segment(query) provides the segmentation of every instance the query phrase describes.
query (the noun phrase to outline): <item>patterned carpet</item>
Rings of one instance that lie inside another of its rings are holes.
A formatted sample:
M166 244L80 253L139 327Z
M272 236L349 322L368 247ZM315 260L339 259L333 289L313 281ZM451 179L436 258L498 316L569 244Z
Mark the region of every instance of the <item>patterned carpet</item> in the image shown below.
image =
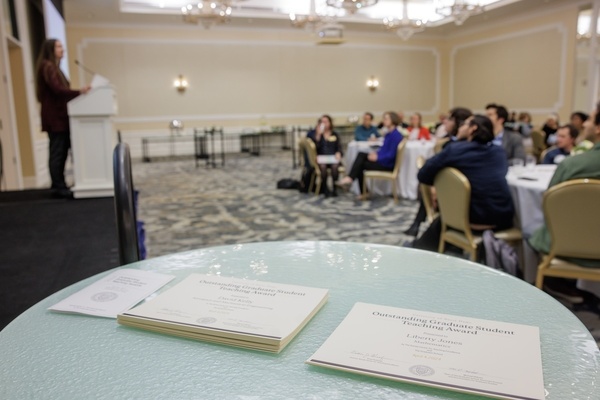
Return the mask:
M401 200L396 205L390 197L375 197L370 201L357 201L352 193L340 192L339 197L328 198L300 193L296 190L276 189L276 181L286 178L299 179L300 169L292 169L291 152L264 152L259 158L245 154L227 159L224 167L206 169L203 164L196 169L192 158L148 163L136 162L133 167L134 182L140 193L139 219L145 222L148 258L176 252L226 244L287 240L334 240L399 245L412 238L401 233L412 223L418 205L416 201ZM562 302L572 309L598 340L600 336L600 319L598 314L585 309L573 308L570 304Z
M135 164L133 169L136 188L140 191L140 219L146 223L148 252L150 257L196 248L226 244L283 240L336 240L399 245L410 238L402 234L414 217L416 202L404 200L395 205L391 197L377 197L370 201L355 201L353 194L341 192L339 197L333 198L303 194L295 190L276 189L276 181L285 178L299 179L300 169L293 169L289 152L275 152L259 157L243 156L228 159L225 166L207 170L203 165L196 169L192 161L179 161Z

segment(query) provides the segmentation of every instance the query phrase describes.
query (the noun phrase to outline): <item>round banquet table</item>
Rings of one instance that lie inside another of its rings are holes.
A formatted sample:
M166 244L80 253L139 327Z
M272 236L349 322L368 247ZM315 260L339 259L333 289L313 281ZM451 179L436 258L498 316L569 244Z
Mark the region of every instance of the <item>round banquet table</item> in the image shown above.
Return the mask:
M5 400L34 398L55 399L97 398L116 399L438 399L478 398L470 395L318 368L304 364L358 301L398 307L539 326L546 399L600 399L600 355L591 335L576 317L551 297L518 279L467 261L438 254L391 246L340 242L299 242L244 244L202 249L160 257L127 265L131 268L169 273L177 276L162 291L194 272L326 288L330 290L329 302L280 354L265 353L173 337L120 326L111 319L48 312L47 308L108 273L103 273L75 284L45 299L18 317L0 333L0 398Z
M435 141L415 140L411 140L406 143L401 167L398 176L398 195L403 198L412 200L416 200L418 196L418 184L417 173L418 175L417 160L420 155L426 159L434 156L434 151ZM345 156L345 164L347 173L349 173L354 161L360 152L367 152L374 151L374 145L381 145L383 141L375 142L361 142L353 141L348 144ZM388 195L392 194L392 187L391 182L384 180L377 180L374 182L368 182L370 191L378 195ZM360 193L357 182L354 182L351 189L353 193L358 194Z

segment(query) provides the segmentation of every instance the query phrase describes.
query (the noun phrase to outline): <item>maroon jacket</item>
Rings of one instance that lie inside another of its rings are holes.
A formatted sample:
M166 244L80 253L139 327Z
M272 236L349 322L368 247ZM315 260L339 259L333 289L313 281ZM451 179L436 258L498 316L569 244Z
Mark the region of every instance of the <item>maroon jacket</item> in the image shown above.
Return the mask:
M80 91L70 89L69 83L58 66L47 60L42 62L38 74L39 89L41 108L41 112L42 130L48 132L65 132L69 131L69 119L67 109L67 102L80 95Z

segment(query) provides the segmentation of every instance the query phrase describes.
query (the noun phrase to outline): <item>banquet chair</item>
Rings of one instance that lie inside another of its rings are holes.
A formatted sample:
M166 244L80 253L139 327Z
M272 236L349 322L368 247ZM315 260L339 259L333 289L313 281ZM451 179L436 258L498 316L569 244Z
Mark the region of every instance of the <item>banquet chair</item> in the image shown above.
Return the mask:
M536 285L541 290L545 276L600 281L600 268L588 268L580 266L571 261L564 260L567 258L575 258L600 260L600 213L596 212L600 195L600 180L584 179L578 179L561 183L548 189L544 195L543 202L543 209L545 221L551 238L550 253L543 256L537 272Z
M121 265L132 263L140 260L140 256L138 244L137 223L134 199L134 191L131 168L131 160L129 146L125 143L118 143L115 148L113 154L114 199L119 247L119 256Z
M407 140L403 139L399 144L397 148L396 157L394 167L392 171L387 171L365 170L364 175L362 191L362 199L367 199L367 182L370 178L372 180L376 179L391 180L392 184L392 192L394 200L397 204L398 200L398 176L399 172L402 162L404 151L406 144Z
M432 193L432 187L423 183L419 183L419 189L423 203L426 213L427 222L431 224L438 215L437 211L435 210L433 198ZM417 167L420 171L425 162L425 159L421 154L417 158Z
M545 157L548 152L553 150L557 148L556 146L552 146L545 149L540 153L539 158L539 162L541 162L543 161Z
M317 162L317 156L316 145L312 140L308 138L304 138L304 146L307 157L308 162L313 171L311 177L309 187L309 193L313 186L316 185L315 191L315 195L319 195L322 183L321 171Z
M471 185L467 178L458 169L448 167L441 170L434 179L434 186L436 190L442 227L438 252L444 253L446 241L468 252L472 261L476 261L478 245L482 242L482 236L473 234L469 216L471 193ZM493 233L496 238L517 244L522 240L522 233L517 227Z
M531 136L533 144L532 155L535 156L538 161L542 161L542 157L541 155L545 148L546 150L545 136L543 132L537 131L532 131Z
M446 138L437 139L434 146L434 154L437 154L442 151L443 147L450 139L446 137Z

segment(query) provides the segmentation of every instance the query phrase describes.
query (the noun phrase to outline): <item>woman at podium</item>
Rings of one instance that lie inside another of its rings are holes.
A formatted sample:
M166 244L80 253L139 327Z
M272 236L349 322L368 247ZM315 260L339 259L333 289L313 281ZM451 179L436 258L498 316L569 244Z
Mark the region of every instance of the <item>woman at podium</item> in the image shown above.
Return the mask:
M54 196L59 197L72 198L72 193L66 185L64 175L64 169L70 146L70 135L69 118L67 110L67 102L80 95L86 93L90 90L90 86L77 90L72 90L68 81L59 66L64 53L63 44L57 39L47 39L43 44L37 61L36 74L36 90L37 98L41 105L41 114L42 130L47 132L49 137L49 170L52 183L51 188Z

